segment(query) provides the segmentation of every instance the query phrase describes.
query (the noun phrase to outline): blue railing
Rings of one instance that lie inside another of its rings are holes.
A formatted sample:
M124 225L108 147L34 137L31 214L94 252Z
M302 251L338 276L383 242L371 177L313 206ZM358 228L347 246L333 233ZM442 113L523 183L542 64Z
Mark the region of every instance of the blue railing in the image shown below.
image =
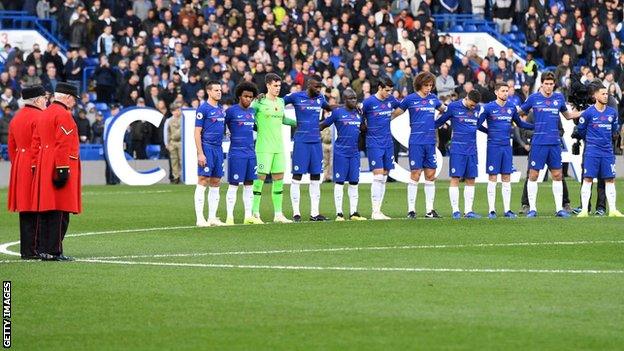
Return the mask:
M68 47L64 41L60 39L60 34L58 29L58 25L55 19L41 19L24 11L0 11L0 29L30 29L37 30L46 39L59 47L64 54L67 51Z

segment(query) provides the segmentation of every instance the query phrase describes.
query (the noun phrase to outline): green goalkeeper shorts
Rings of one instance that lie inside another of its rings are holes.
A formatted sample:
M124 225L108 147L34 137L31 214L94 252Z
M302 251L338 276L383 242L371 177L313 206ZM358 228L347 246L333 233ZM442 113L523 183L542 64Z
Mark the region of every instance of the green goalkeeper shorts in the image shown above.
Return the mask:
M257 172L261 174L271 174L284 173L285 169L285 158L284 153L256 153L257 161Z

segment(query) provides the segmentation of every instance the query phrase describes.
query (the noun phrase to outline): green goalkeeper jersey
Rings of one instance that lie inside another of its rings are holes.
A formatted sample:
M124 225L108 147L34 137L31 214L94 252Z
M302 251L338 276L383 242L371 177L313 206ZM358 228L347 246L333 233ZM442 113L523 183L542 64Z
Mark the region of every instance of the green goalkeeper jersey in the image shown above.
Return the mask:
M255 149L257 153L284 153L282 134L282 125L284 117L284 100L278 97L276 100L271 100L265 97L261 100L255 100L251 106L256 111L255 118L257 126L257 137Z

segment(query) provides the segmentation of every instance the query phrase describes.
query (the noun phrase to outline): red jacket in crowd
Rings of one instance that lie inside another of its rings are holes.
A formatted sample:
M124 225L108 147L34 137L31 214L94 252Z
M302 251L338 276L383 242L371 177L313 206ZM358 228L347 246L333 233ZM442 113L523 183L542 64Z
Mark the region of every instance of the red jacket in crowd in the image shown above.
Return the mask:
M43 113L37 124L32 144L33 158L37 165L35 175L33 197L38 212L55 210L73 213L78 213L82 211L81 192L81 167L79 157L79 138L76 124L70 112L65 105L59 102L53 102ZM66 184L61 188L57 188L52 184L56 173L56 168L69 168L69 178Z
M37 122L43 112L36 107L27 105L16 113L9 125L8 144L9 157L12 165L10 175L8 199L8 210L12 212L31 212L36 211L36 203L33 202L32 185L33 176L31 147L33 134L35 130Z

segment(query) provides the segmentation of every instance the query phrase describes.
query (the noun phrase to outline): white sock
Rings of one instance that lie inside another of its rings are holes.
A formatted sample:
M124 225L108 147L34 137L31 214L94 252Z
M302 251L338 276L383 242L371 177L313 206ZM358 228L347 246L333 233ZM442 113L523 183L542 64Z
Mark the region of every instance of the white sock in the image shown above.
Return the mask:
M199 222L205 222L204 212L205 195L206 187L198 184L197 183L194 196L194 200L196 217L196 221Z
M358 184L353 185L351 183L348 188L348 193L350 204L350 214L357 212L359 197Z
M408 212L415 212L415 208L417 196L418 186L418 182L414 181L415 180L410 180L407 185L407 196L408 208Z
M371 185L371 193L372 213L379 213L381 209L381 202L383 198L382 193L383 193L384 175L373 175L373 181Z
M503 182L502 185L502 191L501 189L505 213L509 211L510 211L511 195L512 188L511 187L511 183L509 182Z
M293 216L300 215L300 181L298 180L293 179L291 183L290 192L291 201L293 210Z
M217 211L220 198L220 196L219 187L209 187L208 198L208 219L215 219Z
M243 217L248 218L252 216L253 198L253 186L251 185L244 185L243 195L244 211L245 213Z
M435 194L435 182L433 181L425 181L424 188L426 204L426 213L428 213L432 211L434 206Z
M385 198L386 187L388 176L386 175L384 175L382 186L382 189L380 203L380 212L381 210L381 205L383 204L384 196Z
M609 211L612 211L617 210L616 203L616 192L615 183L613 182L608 182L610 183L605 183L605 192L608 203L609 209Z
M583 212L588 210L592 189L592 183L583 181L581 189L581 204Z
M536 205L536 201L538 190L538 185L537 181L533 181L529 180L527 182L527 196L529 203L530 211L537 211Z
M321 193L320 189L321 181L319 180L313 180L310 182L309 191L310 198L311 204L311 216L318 216L319 214L319 209Z
M343 192L344 184L335 184L334 189L334 197L336 213L343 213Z
M226 202L227 218L233 218L233 213L237 198L237 193L238 187L239 186L230 184L227 191L226 196Z
M466 185L465 187L464 185L464 201L465 213L468 213L473 211L473 206L475 189L474 185L470 186Z
M496 204L495 206L496 200L496 192L497 182L495 181L488 181L487 190L487 196L488 200L489 212L495 212L496 210Z
M552 190L554 198L555 203L556 211L557 212L563 209L563 182L561 181L554 181L553 179L552 186Z
M459 188L457 187L450 186L449 189L449 196L452 209L452 213L459 212Z

